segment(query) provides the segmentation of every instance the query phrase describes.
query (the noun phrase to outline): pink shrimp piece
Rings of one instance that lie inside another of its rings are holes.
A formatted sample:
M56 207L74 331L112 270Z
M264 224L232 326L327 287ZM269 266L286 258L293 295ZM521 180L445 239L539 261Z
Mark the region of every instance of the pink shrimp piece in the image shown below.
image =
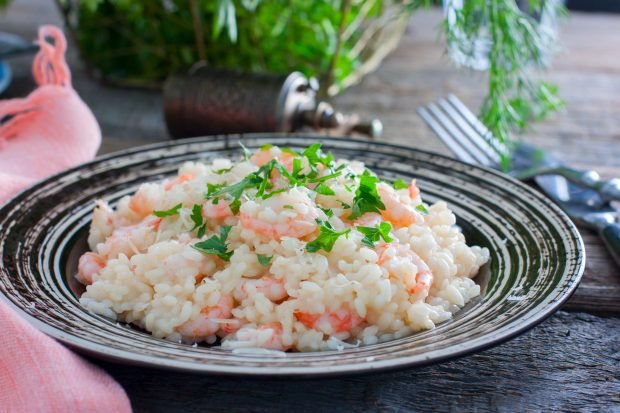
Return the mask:
M284 282L269 276L265 276L259 279L254 279L248 280L239 286L235 292L235 298L240 301L248 297L248 289L264 294L266 298L273 302L280 302L289 296L284 286Z
M277 322L273 322L264 324L256 328L251 328L245 327L236 332L236 339L248 346L275 350L286 351L292 347L284 343L283 336L283 329L281 323Z
M110 236L104 242L97 245L97 252L105 259L109 259L114 258L121 254L131 257L135 254L148 248L155 240L157 229L163 219L150 215L137 224L120 227L114 230Z
M161 198L161 190L160 185L149 183L140 186L138 190L131 198L129 202L129 208L141 218L143 218L153 213L153 211L159 209Z
M194 174L193 174L187 173L189 174L183 174L169 181L164 184L164 189L167 191L171 189L175 186L181 184L182 184L191 180L195 177Z
M87 252L79 258L78 267L78 272L76 275L77 280L83 284L88 285L92 284L93 280L93 276L98 275L105 266L105 262L98 254L91 252Z
M378 264L387 269L391 277L400 278L406 287L407 291L410 295L415 295L424 300L428 295L434 278L431 270L427 264L414 252L406 245L398 244L400 245L387 244L376 248L379 255ZM412 274L412 272L399 276L400 271L396 271L398 266L410 264L414 264L418 271Z
M318 211L312 204L311 200L304 194L300 194L294 189L286 193L279 194L261 202L258 207L265 210L269 209L272 213L267 215L273 218L262 218L259 212L255 211L251 214L241 209L240 218L241 225L245 228L253 230L257 233L273 239L280 239L286 236L300 239L315 232L318 226L315 219L319 217Z
M416 199L419 196L420 192L419 188L417 187L417 183L416 179L412 179L411 183L408 188L409 195L411 199L412 200Z
M377 213L366 213L351 223L351 226L358 226L375 227L380 224L383 220L382 215Z
M263 166L273 159L277 159L278 162L285 166L286 170L292 171L294 155L290 153L286 152L281 152L275 155L272 153L271 148L269 149L260 150L254 153L250 159L253 163L260 167Z
M234 216L232 210L231 212L230 206L231 202L227 200L219 200L217 204L214 204L210 201L203 204L203 208L202 209L203 213L203 217L209 220L222 220L228 217Z
M295 315L298 321L308 328L317 330L327 334L339 333L344 332L349 332L353 329L361 325L365 320L349 310L344 308L336 310L321 314L314 314L297 311L296 310Z
M217 333L223 324L234 324L234 319L227 323L221 323L222 320L230 319L232 310L235 302L231 296L222 296L218 302L213 306L203 308L197 316L189 320L177 328L177 332L181 334L184 338L190 339L196 341L202 341Z
M405 204L401 201L393 188L387 184L381 183L377 185L377 190L380 196L381 200L384 204L386 208L381 213L384 219L391 223L396 227L406 227L416 222L418 214L413 206Z

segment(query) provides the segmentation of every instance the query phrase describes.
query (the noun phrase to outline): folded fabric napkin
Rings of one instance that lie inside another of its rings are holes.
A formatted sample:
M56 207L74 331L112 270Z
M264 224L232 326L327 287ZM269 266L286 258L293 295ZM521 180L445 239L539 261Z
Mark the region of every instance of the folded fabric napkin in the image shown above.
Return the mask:
M100 144L101 134L96 119L71 86L71 76L65 60L66 40L61 30L53 26L42 26L37 34L40 49L33 62L33 72L38 88L25 98L0 101L0 205L21 189L49 175L93 158ZM0 399L0 412L131 412L130 404L122 387L98 367L93 366L57 342L37 330L13 312L5 303L0 300Z

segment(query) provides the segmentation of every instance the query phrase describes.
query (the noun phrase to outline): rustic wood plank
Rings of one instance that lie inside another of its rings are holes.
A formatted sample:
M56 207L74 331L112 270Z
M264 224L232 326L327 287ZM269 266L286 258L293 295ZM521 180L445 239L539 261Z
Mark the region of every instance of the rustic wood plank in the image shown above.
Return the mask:
M258 412L283 411L309 412L399 411L616 411L620 410L620 318L601 318L586 314L560 312L542 325L508 343L466 358L428 367L370 376L298 381L208 377L109 364L102 364L125 388L137 412L197 411Z

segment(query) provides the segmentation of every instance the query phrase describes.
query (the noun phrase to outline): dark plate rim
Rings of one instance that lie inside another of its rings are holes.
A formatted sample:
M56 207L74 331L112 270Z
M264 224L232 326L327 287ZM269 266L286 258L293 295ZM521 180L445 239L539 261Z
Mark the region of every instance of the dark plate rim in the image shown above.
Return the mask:
M575 252L578 256L575 272L571 285L561 297L538 311L531 317L515 326L511 324L482 337L482 342L474 344L462 343L460 349L453 350L448 354L430 354L420 361L419 356L405 356L394 359L353 364L330 366L278 367L218 366L164 359L153 356L144 356L124 350L113 349L85 340L66 335L62 330L51 326L26 313L14 304L0 291L0 298L23 318L40 331L81 353L118 363L193 373L227 376L283 377L309 378L341 376L384 372L439 363L482 351L503 343L531 329L551 316L573 295L581 280L585 267L586 255L582 237L569 217L555 204L538 191L511 177L493 169L466 163L448 156L404 145L349 138L361 144L369 144L422 153L475 169L507 181L523 189L554 212L567 226L575 243ZM325 141L345 139L349 137L339 137L299 133L255 133L247 134L206 136L160 142L112 152L53 175L21 191L0 207L0 215L12 210L11 206L34 190L66 175L100 162L158 149L208 141L224 141L226 148L233 148L229 141L236 142L245 138L251 139L268 138L282 139L291 138L304 138Z

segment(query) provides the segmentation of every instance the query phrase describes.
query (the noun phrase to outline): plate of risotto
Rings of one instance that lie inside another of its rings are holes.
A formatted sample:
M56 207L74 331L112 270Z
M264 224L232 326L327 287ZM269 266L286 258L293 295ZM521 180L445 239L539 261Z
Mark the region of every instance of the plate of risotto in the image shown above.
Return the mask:
M311 376L366 372L423 365L471 353L502 342L536 325L555 311L575 290L584 269L583 244L575 227L557 207L530 188L502 174L416 149L372 142L301 135L248 135L193 139L149 146L106 156L53 177L19 194L0 210L0 294L13 307L42 331L79 351L114 361L213 374Z

